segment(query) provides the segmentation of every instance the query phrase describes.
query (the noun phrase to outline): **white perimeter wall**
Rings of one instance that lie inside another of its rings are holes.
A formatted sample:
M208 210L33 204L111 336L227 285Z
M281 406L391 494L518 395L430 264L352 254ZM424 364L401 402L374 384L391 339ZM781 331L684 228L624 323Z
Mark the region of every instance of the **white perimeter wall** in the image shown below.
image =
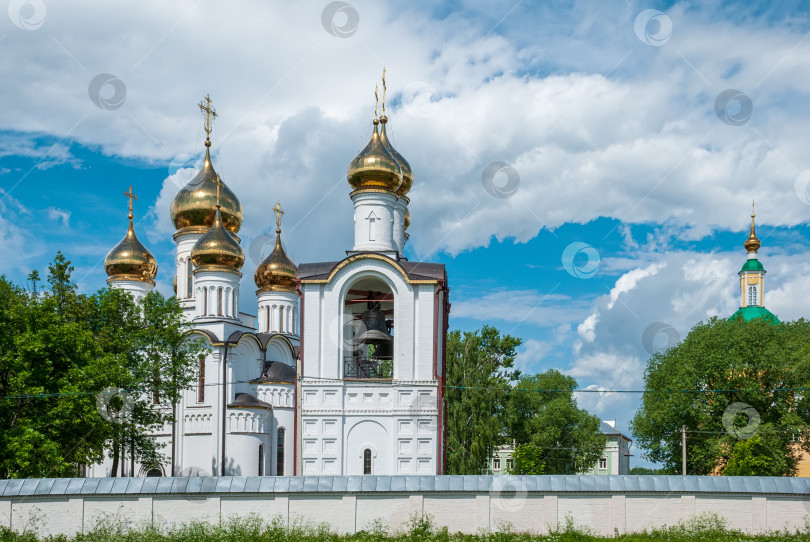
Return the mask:
M440 492L415 493L300 493L185 495L97 495L0 497L0 524L21 531L39 522L39 535L65 533L88 532L102 518L117 518L135 525L161 518L168 524L203 520L215 523L233 516L256 515L269 521L279 516L289 523L298 522L329 523L334 531L351 533L366 528L380 517L393 530L400 529L412 514L432 514L436 525L448 527L451 532L475 533L479 529L495 530L509 522L516 531L548 532L549 527L564 526L570 517L578 527L586 527L602 534L633 532L658 526L671 525L700 513L713 512L725 517L732 528L753 533L805 527L805 519L810 513L810 495L776 496L769 495L641 493L635 494L585 493L567 492L563 494Z

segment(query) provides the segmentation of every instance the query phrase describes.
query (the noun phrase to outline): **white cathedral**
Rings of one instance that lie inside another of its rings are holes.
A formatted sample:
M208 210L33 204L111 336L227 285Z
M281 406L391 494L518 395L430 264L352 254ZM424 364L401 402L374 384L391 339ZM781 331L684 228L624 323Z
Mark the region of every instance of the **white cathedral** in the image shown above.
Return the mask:
M271 476L292 475L443 474L444 465L444 406L445 344L449 307L447 279L444 265L409 261L403 256L410 219L407 196L414 179L409 163L393 148L386 134L385 100L380 118L375 117L370 141L350 163L347 176L354 208L354 244L342 260L295 265L286 254L281 241L281 207L276 205L276 246L257 268L254 278L258 299L257 316L240 311L239 300L244 254L238 235L243 218L242 203L219 177L210 158L211 121L216 115L208 97L199 105L205 114L206 150L202 168L174 198L171 209L176 247L175 291L189 324L208 341L211 353L199 361L197 385L186 391L176 409L176 422L155 434L167 459L163 464L124 464L125 474L132 476ZM127 236L104 259L109 286L129 291L137 301L152 290L157 272L156 260L134 235L131 193ZM89 466L87 476L110 476L112 460Z

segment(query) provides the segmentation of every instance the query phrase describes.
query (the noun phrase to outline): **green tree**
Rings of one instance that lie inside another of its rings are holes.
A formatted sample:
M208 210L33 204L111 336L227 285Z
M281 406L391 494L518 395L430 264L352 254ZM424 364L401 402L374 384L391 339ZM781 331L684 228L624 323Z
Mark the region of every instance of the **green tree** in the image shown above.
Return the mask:
M113 458L113 476L124 453L145 462L158 460L159 454L155 441L146 433L174 420L171 404L178 400L182 389L189 387L196 373L197 359L206 350L182 319L182 311L174 298L167 299L157 293L150 294L137 306L129 293L106 288L91 296L81 295L71 277L73 269L69 261L59 252L49 268L46 288L41 288L38 272L31 272L28 292L0 276L0 464L0 477L76 476L80 465L101 461L105 451ZM165 399L164 407L156 408L151 401L153 388Z
M606 438L599 430L600 420L577 406L573 393L577 386L576 380L553 369L543 373L521 377L509 395L506 407L505 421L509 433L516 443L512 473L518 474L576 474L591 468L602 455L606 444Z
M768 438L762 434L757 434L747 439L741 439L734 443L727 463L722 471L723 475L732 476L779 476L788 470L786 457L779 452L779 441L771 442L773 438ZM763 428L766 432L768 428Z
M687 427L687 471L693 474L707 474L717 472L753 472L791 475L796 472L799 450L793 440L798 435L805 450L810 450L808 394L795 389L808 387L810 371L807 346L810 342L810 324L803 320L782 324L769 320L715 319L696 325L682 342L669 350L652 356L645 372L645 390L641 405L631 424L636 440L648 459L663 464L671 472L681 472L681 427ZM740 443L753 435L763 437L748 443Z
M490 458L505 428L502 419L506 395L505 390L518 374L513 368L517 348L521 343L520 339L507 335L501 336L496 328L485 326L475 332L451 331L447 338L447 368L445 397L447 404L447 473L452 474L481 474L485 472Z

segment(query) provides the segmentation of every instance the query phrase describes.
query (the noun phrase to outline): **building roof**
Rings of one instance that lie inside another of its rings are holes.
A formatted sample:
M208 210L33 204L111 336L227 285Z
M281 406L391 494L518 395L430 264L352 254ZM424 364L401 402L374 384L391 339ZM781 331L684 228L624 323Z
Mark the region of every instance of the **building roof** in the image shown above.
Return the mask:
M614 427L604 421L600 421L600 430L604 435L609 436L618 436L631 442L633 440L624 435L618 430Z
M759 260L755 258L751 259L748 259L743 265L740 272L753 271L765 271L763 266Z
M294 383L296 378L296 369L293 367L281 361L273 361L265 363L263 371L260 377L250 382L261 383L277 382L284 383Z
M614 494L621 493L659 494L666 493L699 494L729 494L810 495L810 478L742 476L611 475L600 476L586 475L544 475L532 476L494 475L445 476L430 475L384 476L380 475L352 476L291 476L179 477L19 479L0 480L0 500L23 496L56 496L63 498L70 495L210 494L315 493L400 493L433 492L485 493L519 488L529 493L563 493L588 492Z
M389 260L393 265L401 267L409 280L446 281L446 272L444 264L421 262L413 262L405 260L398 260L372 252L367 253L361 252L347 257L340 261L309 263L299 264L297 271L297 279L304 281L326 280L337 267L350 259L360 257L367 254L374 257Z
M272 405L260 400L254 396L248 393L238 393L234 402L227 405L228 408L248 408L271 409Z
M737 310L730 318L732 320L742 317L746 321L750 321L755 318L772 319L774 323L781 323L777 317L766 308L758 306L748 306Z

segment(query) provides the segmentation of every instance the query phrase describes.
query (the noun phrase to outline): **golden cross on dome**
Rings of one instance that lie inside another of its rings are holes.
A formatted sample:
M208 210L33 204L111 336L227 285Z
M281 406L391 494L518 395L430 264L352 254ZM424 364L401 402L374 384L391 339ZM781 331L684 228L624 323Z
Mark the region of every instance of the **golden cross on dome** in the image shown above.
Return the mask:
M129 214L128 218L131 219L133 218L133 213L134 207L133 200L137 199L137 197L134 193L130 184L128 192L124 192L124 195L128 197L128 206Z
M386 92L385 71L386 73L385 67L383 68L382 79L383 94L382 103L382 112L384 116L385 114L385 108Z
M282 215L286 213L282 209L279 201L277 201L276 206L271 209L276 212L276 216L277 232L280 232L281 216Z
M204 129L206 133L206 146L210 148L210 135L212 131L212 120L216 118L217 114L211 103L210 95L206 95L204 99L197 105L205 115L205 120Z
M378 94L378 85L375 84L375 92L374 90L375 101L374 116L374 120L377 121L378 113L378 101L379 103Z

